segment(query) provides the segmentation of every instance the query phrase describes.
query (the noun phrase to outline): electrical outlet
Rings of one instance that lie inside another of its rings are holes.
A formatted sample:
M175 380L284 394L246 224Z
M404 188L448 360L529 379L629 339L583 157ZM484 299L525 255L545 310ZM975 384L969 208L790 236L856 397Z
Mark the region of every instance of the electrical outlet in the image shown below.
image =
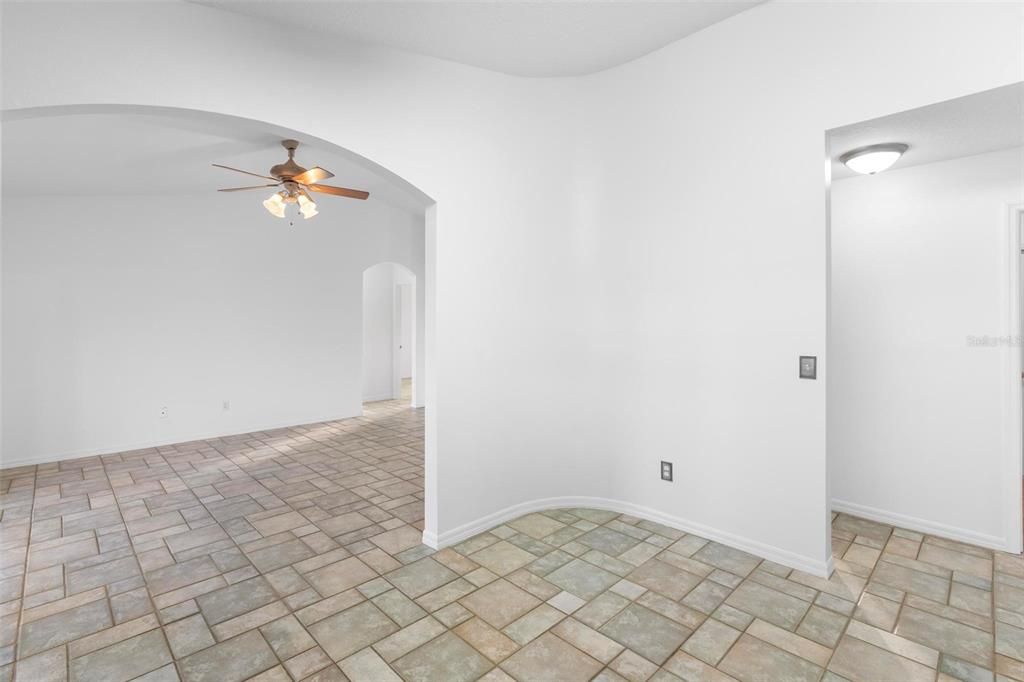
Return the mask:
M162 406L158 415L162 418L167 418L168 416L168 409L165 405L163 408Z
M222 407L224 411L229 411L231 408L230 401L228 400L224 400L222 404Z
M673 463L665 461L661 461L661 479L665 481L673 481Z

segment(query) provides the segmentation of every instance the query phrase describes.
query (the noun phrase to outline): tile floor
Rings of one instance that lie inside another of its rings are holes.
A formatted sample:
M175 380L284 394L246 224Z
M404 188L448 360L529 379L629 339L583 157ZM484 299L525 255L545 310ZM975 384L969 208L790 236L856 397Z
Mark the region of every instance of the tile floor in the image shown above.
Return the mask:
M910 681L1024 679L1024 560L838 514L833 523L837 572L826 581L648 521L597 510L567 509L527 515L438 553L420 545L422 506L422 412L397 401L369 404L363 418L0 471L0 680L127 680L207 682L313 680L425 681L500 680L571 682L575 680Z

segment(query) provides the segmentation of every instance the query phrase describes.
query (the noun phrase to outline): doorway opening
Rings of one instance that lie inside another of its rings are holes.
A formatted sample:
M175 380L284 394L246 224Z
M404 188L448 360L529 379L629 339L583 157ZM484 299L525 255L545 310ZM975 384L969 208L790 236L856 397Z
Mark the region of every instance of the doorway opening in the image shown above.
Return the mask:
M1017 484L1012 492L1021 494L1020 502L1016 507L1016 518L1019 522L1016 531L1019 542L1018 553L1024 549L1024 202L1009 206L1008 237L1008 265L1006 269L1008 305L1004 306L1008 320L1007 326L1016 331L1015 350L1007 359L1007 374L1012 373L1007 386L1005 402L1008 410L1019 416L1020 420L1015 431L1008 436L1005 479Z
M395 263L387 262L374 265L363 272L363 351L362 394L364 403L383 401L399 401L410 406L414 405L414 400L417 369L417 306L416 276L408 267Z
M827 460L834 547L848 551L842 533L864 536L869 529L878 533L882 549L890 535L908 529L894 544L909 552L913 543L954 540L971 546L1020 553L1022 545L1022 456L1021 242L1020 211L1024 204L1024 83L1018 83L828 131L828 287ZM867 168L844 162L878 147L902 148L904 153L890 168Z

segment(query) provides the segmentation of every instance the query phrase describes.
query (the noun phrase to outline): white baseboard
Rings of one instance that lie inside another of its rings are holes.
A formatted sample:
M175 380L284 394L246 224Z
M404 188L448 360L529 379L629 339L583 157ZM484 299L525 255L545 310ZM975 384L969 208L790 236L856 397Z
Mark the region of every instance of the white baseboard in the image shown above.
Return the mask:
M833 499L831 503L832 511L846 513L869 520L965 543L1001 551L1012 551L1005 537L994 536L898 513L846 501Z
M220 431L216 432L184 433L158 439L67 451L59 453L38 455L33 457L8 459L0 456L0 469L4 469L57 462L66 460L105 455L177 444L188 442L234 436L248 433L306 426L349 418L361 415L357 413L319 417L304 418L299 422L292 420L285 423L276 422L271 424L261 423L245 425L234 425L229 432Z
M831 558L822 560L797 554L790 551L703 525L635 504L606 498L576 496L537 499L511 506L439 534L432 530L424 530L423 543L434 549L450 546L518 517L529 513L560 508L590 508L607 510L630 515L652 521L739 549L771 561L821 577L828 577L832 572Z

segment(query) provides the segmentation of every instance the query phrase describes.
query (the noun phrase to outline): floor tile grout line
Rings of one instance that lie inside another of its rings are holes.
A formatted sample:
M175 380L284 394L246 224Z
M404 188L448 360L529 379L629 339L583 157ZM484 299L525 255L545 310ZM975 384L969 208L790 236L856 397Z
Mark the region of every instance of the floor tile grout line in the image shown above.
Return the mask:
M170 554L173 557L174 554L166 544L166 536L159 538L163 546ZM110 483L109 478L109 471L105 465L105 462L100 461L100 466L102 466L104 473L108 480L108 484ZM232 540L232 542L236 548L238 548L241 553L245 556L245 553L237 543L234 538L229 535L228 537ZM129 546L132 550L132 555L137 559L138 554L135 549L132 545L130 538L129 539ZM109 595L105 585L105 597L107 604L108 611L110 611ZM147 593L150 597L150 601L152 601L152 595L149 590L149 585L143 578L143 582L147 589ZM127 528L127 524L124 521L123 512L120 508L120 505L118 505L119 509L119 513L122 518L122 522ZM289 610L289 614L294 614L294 612L284 601L283 603L283 599L279 599ZM208 508L207 509L205 504L200 501L199 504L202 505L207 513L211 513ZM98 544L98 539L96 536L96 532L93 528L94 539ZM62 564L62 571L66 571L66 564ZM161 624L159 624L159 627L162 631L165 627ZM111 622L114 623L112 611L111 613ZM176 478L180 479L180 474L176 473ZM162 456L161 455L161 459L165 460L166 464L166 457ZM212 631L207 622L206 627ZM166 641L166 632L163 632L164 637ZM271 511L278 508L275 507L267 511ZM70 657L68 657L68 665L70 665ZM164 487L165 491L167 490L161 482L161 487ZM159 623L159 615L157 614L156 616ZM117 504L116 495L115 496L115 504ZM27 549L26 551L26 563L27 561ZM190 530L197 530L192 528L190 526ZM97 543L97 550L100 549ZM198 583L191 583L188 585L196 584ZM111 486L112 491L114 486ZM188 532L187 530L182 532ZM202 556L208 556L207 554ZM181 587L187 587L187 585ZM183 485L185 483L182 481ZM257 627L253 629L258 629ZM62 646L67 646L66 644ZM50 648L55 648L54 646ZM176 660L175 658L171 660ZM213 522L216 523L216 520ZM205 616L204 621L205 623ZM275 655L276 657L276 650ZM284 506L286 505L281 505ZM174 562L177 563L179 562ZM198 652L193 652L196 653Z
M251 481L267 491L266 495L259 494L254 498L251 491L244 493L245 497L257 503L264 511L256 513L262 518L272 518L279 513L283 514L293 510L298 512L304 516L305 511L314 508L303 503L297 503L286 494L282 494L280 486L286 486L296 480L308 480L313 481L322 479L333 484L342 480L346 471L332 472L324 466L325 458L334 455L338 455L355 461L360 460L376 463L380 473L372 476L377 480L371 486L390 481L409 480L415 480L415 473L411 473L407 479L401 474L403 466L385 466L379 457L364 455L360 452L353 455L336 450L332 453L322 452L318 449L308 449L293 448L279 444L276 448L279 454L271 455L267 458L246 456L246 449L236 452L226 448L223 452L219 452L218 456L223 459L232 462L232 467L222 469L228 474L227 485L240 481ZM191 474L199 472L192 464L200 465L204 462L202 457L195 459L186 459L181 463L193 468L192 472L173 462L174 453L161 453L153 456L165 463L170 465L169 478L156 477L150 480L160 481L160 486L165 494L172 494L177 491L187 489L194 489L195 483L185 483ZM771 590L772 583L759 582L754 575L758 572L765 570L766 562L759 559L758 563L734 588L731 584L724 585L728 590L724 598L719 604L724 603L735 590L742 584L756 582ZM572 556L573 560L577 559L589 565L601 568L606 556L597 550L590 550L598 552L592 556L589 552L579 552L573 551ZM851 575L863 581L865 587L872 582L881 565L879 562L885 560L885 543L879 551L879 555L872 564L866 578L861 578L859 570ZM590 656L588 652L559 637L558 633L552 633L553 629L568 619L570 615L560 615L558 622L548 627L544 632L551 632L553 636L564 642L569 646L583 654ZM230 548L238 550L247 560L246 567L254 567L245 551L241 549L241 545L246 544L238 539L242 536L228 534ZM206 527L212 527L218 523L214 517L207 526L203 520L189 517L187 521L189 528L184 532L200 530ZM599 526L609 527L609 525L621 521L634 525L636 520L623 518L627 515L619 515L610 519L606 519ZM171 552L167 542L172 535L158 538L159 547L166 551L175 559L175 563L179 563L178 556ZM993 606L992 620L994 618L995 588L994 590L996 573L993 559L993 565L990 575L992 582L990 593L990 600ZM902 594L897 610L895 622L898 622L909 593L905 590L901 590ZM849 636L846 631L852 625L851 621L856 619L852 614L845 619L843 630L840 634L840 641L845 637ZM788 571L786 575L774 572L767 571L767 573L781 580L791 580L793 571ZM950 576L946 591L945 604L951 606L949 602L952 597L951 591L954 586ZM420 644L414 651L428 645L446 632L452 632L455 627L449 628L445 626L445 631L424 643ZM207 505L211 504L212 500L200 498L199 503L208 515L212 515L210 509ZM305 469L313 474L310 478L292 475L294 470ZM814 597L807 609L813 608L817 599L825 592L815 589L813 593ZM91 537L96 544L100 542L99 529L91 529ZM919 557L927 537L923 537L917 544L916 555ZM281 467L266 466L267 462L280 458L283 463ZM371 464L369 467L357 467L353 469L347 469L348 474L374 468ZM363 501L373 500L373 504L383 505L382 498L364 497ZM701 613L702 618L701 625L714 617L712 613ZM108 610L111 606L109 589L104 585L104 595L107 600ZM660 551L653 556L659 557L667 548L665 545L654 544ZM847 545L847 549L859 544L856 534ZM686 642L688 637L677 647L667 660L680 651ZM67 562L61 567L66 586L67 582ZM796 624L796 629L800 629L800 624L807 620L808 615L805 611L799 623ZM359 603L364 603L373 599L364 593ZM363 553L358 550L350 550L350 556L358 557ZM136 468L131 468L123 473L130 479ZM284 602L289 614L293 614L297 611ZM727 658L735 642L733 643L720 660ZM158 466L157 461L147 461L145 466ZM750 623L740 631L749 635ZM628 579L632 573L626 573L626 578L622 577L617 571L612 571L622 579ZM678 599L673 598L673 602L680 603L688 595L684 595ZM266 574L256 568L253 577ZM104 474L108 475L114 470L104 466ZM607 554L608 559L614 559L622 554ZM866 589L860 589L859 594L860 598L867 594ZM205 620L205 615L200 609L199 613L209 629L209 625ZM134 556L138 556L129 540L129 546ZM37 497L33 497L33 507L40 502ZM855 610L859 600L855 595L853 605ZM385 575L374 568L374 573L379 577ZM539 580L544 580L543 575L531 574ZM887 538L891 539L894 531L890 528ZM222 496L218 499L230 499L236 495L230 495L226 497ZM263 535L258 534L249 541L255 541ZM395 622L389 613L385 613L389 621ZM971 623L964 623L953 620L969 628ZM689 589L688 594L693 591L701 582ZM835 655L835 647L829 647L831 654ZM512 536L497 536L503 539L512 539ZM631 563L632 571L639 567L635 564ZM520 536L521 540L530 541L526 536ZM852 561L849 568L854 569L856 564ZM273 650L276 658L280 663L280 656L276 655L276 650ZM301 539L308 534L294 535ZM22 576L22 583L23 589L26 576ZM549 543L553 547L557 548L561 545ZM699 576L704 580L708 580L709 576ZM611 669L609 665L603 665L603 669ZM166 639L166 629L161 625L161 629L165 629L163 634ZM871 648L886 651L882 648L871 646ZM457 599L449 603L449 605L458 603ZM690 636L700 627L699 626L691 631ZM584 521L578 521L576 525L583 525ZM198 556L211 556L209 552ZM395 555L386 552L393 560ZM257 629L262 626L251 627L250 630ZM511 574L504 573L501 577L506 577ZM411 565L412 561L408 562L401 565ZM366 540L357 540L353 542L366 542ZM239 578L239 582L250 578ZM635 599L630 599L629 603L635 603ZM401 459L405 459L408 455L402 455ZM229 575L230 571L219 575ZM659 594L656 590L650 594ZM398 457L391 461L398 462ZM136 502L144 498L136 498ZM361 547L369 548L368 544ZM67 520L62 518L62 524ZM292 567L295 563L286 565ZM244 567L233 570L243 570ZM367 645L372 649L373 644ZM665 669L664 663L660 668ZM806 587L811 586L798 583ZM789 593L782 590L782 594ZM54 485L61 486L60 482ZM874 547L873 543L867 546ZM27 549L25 559L27 562ZM32 476L36 475L35 469ZM421 502L422 498L416 497ZM624 531L621 527L617 530ZM174 481L181 485L175 485ZM349 545L341 545L347 548ZM605 594L611 590L605 590ZM242 614L238 617L242 617L246 614ZM787 626L784 630L790 630ZM412 652L406 652L405 656ZM544 542L543 538L538 541ZM460 572L459 576L465 575ZM214 468L209 471L218 470ZM684 569L677 567L680 571ZM434 612L428 614L433 616ZM824 670L827 670L827 663ZM115 495L115 505L117 500ZM829 663L832 656L830 654ZM495 668L492 664L491 669ZM63 537L63 528L61 533ZM459 578L455 577L453 581ZM148 585L144 582L147 586L148 595ZM800 658L803 656L796 655ZM329 538L332 536L324 536ZM238 583L230 583L233 585Z
M13 644L14 652L11 671L13 677L17 670L22 651L21 642L22 630L24 626L25 594L27 583L32 531L32 523L37 498L36 493L36 483L38 479L38 466L32 466L32 498L27 519L25 554L22 565L21 586L19 593L20 604L18 609L17 622L15 630L15 636ZM62 564L62 579L66 580L65 570ZM66 656L66 666L70 665Z
M870 571L868 576L865 580L864 585L857 600L853 602L854 606L842 629L841 635L837 638L835 647L830 647L830 654L829 659L826 663L821 677L828 673L833 659L837 650L842 643L843 638L847 636L847 632L851 624L855 619L856 611L860 604L860 599L864 595L873 575L877 569L878 562L884 552L884 547L887 546L889 540L892 536L893 532L891 528L881 551ZM851 547L856 540L856 534L854 538L850 543ZM833 574L839 570L834 568Z

